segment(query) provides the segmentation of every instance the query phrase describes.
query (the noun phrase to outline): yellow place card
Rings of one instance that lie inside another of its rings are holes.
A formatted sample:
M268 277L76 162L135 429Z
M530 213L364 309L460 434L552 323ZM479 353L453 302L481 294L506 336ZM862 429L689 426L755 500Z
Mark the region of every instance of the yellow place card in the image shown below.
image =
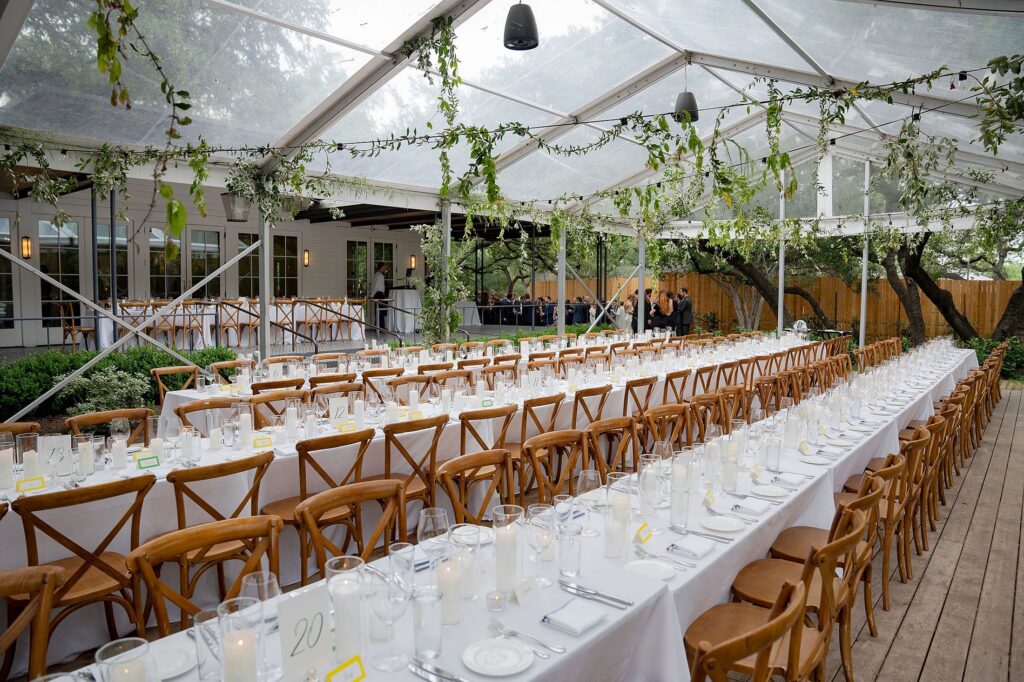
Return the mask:
M144 448L131 453L133 460L137 462L142 457L144 457L150 453L150 451L148 448Z
M652 536L652 531L647 523L643 523L637 530L635 536L635 540L641 544L645 544Z
M148 455L150 456L136 457L137 468L141 470L153 468L160 466L160 458L156 455Z
M326 676L325 682L358 682L367 678L360 655L357 655L330 671Z
M253 439L253 449L265 448L269 448L273 446L273 439L269 436L261 436Z
M408 420L415 420L422 419L424 416L422 410L413 410L408 412Z
M230 384L223 384L219 386L219 391L222 393L233 393L233 386Z
M709 487L705 493L704 500L707 504L712 505L714 504L717 498L714 494L713 490Z
M338 430L342 433L347 433L356 431L354 422L345 422L340 425Z
M22 493L36 491L45 488L45 478L41 476L25 478L16 482L16 488L17 492Z

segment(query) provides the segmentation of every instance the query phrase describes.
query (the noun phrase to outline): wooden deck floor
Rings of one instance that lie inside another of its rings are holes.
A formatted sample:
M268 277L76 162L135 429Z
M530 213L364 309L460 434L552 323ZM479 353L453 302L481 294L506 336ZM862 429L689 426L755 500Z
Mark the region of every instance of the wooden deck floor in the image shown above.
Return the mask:
M1024 493L1024 390L1004 390L1002 400L996 409L980 446L947 496L947 506L941 508L937 531L929 534L929 550L922 556L913 555L913 579L905 584L900 583L893 560L892 608L888 613L881 609L881 556L876 556L874 592L878 638L871 637L866 625L860 593L854 615L854 674L856 681L881 680L887 682L964 680L986 682L1024 679L1024 547L1021 543ZM827 667L835 682L845 680L835 644Z

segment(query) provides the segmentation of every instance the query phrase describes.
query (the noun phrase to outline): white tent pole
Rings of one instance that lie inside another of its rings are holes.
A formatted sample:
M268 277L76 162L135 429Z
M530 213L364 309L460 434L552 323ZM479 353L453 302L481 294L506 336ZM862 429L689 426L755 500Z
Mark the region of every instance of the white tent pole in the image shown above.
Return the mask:
M645 327L645 309L646 305L645 292L646 243L646 239L641 235L638 244L638 259L637 276L638 280L637 297L637 329L635 330L638 334L643 331Z
M778 258L778 287L777 310L777 333L780 337L783 333L784 321L784 311L785 307L784 300L785 242L784 228L785 212L785 197L784 192L780 192L779 216L780 220L779 245ZM785 170L781 175L782 184L785 185Z
M269 356L270 340L270 317L269 313L270 301L273 292L272 267L273 250L270 233L271 225L268 217L261 212L259 216L260 222L259 277L259 351L261 361L265 361Z
M451 203L447 200L443 200L441 206L441 219L442 223L441 282L442 291L445 301L449 290L450 284L448 280L448 269L451 256ZM449 331L447 323L445 324L444 341L449 342ZM446 318L450 311L446 309L443 313Z
M557 332L560 336L565 333L565 325L566 309L565 305L566 291L566 246L567 242L566 231L566 227L564 224L560 226L557 260L557 274L556 305L555 309L561 313L557 317Z
M867 159L864 164L864 202L863 245L861 271L860 309L859 332L859 347L864 348L866 340L866 328L868 281L869 240L868 227L868 218L870 211L870 198L869 194L871 170L871 162Z

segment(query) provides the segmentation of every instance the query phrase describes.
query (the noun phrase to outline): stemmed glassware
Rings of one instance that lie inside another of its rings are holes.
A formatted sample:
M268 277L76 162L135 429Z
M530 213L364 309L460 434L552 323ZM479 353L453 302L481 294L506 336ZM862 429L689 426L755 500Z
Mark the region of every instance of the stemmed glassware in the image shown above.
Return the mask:
M408 665L408 657L395 648L393 642L393 625L405 612L412 596L412 585L401 578L394 571L390 570L367 571L364 575L367 601L372 612L386 627L387 631L382 653L371 659L371 665L382 671L393 672L403 669Z
M245 575L242 579L239 596L259 600L263 605L263 635L261 639L263 650L261 654L262 663L260 667L261 679L266 681L277 680L283 676L283 670L280 665L275 665L271 661L276 659L268 655L266 650L270 639L270 634L277 630L277 600L282 594L275 574L267 571L260 571Z
M111 422L110 429L111 437L117 440L124 440L127 442L131 433L131 429L129 421L127 418L120 417L112 420Z
M446 510L439 508L426 508L421 511L417 528L417 542L429 558L431 566L428 575L435 576L434 566L439 558L446 552L446 540L450 524Z
M544 504L532 504L527 508L528 542L534 553L532 559L537 565L537 571L534 579L537 586L543 588L553 585L551 580L542 575L543 554L551 545L554 540L554 515L552 505Z
M577 504L587 511L587 525L582 532L583 537L595 537L601 534L591 523L591 515L597 501L593 495L586 494L600 489L602 485L600 474L596 469L582 469L577 475L575 486Z

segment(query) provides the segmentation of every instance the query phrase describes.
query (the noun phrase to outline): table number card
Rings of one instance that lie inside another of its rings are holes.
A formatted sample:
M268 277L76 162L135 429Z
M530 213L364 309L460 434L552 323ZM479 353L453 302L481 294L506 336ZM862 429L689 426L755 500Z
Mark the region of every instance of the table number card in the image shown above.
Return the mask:
M285 680L304 679L307 671L331 660L332 652L330 605L331 601L325 584L311 590L282 599L278 606L278 617L284 675ZM349 678L337 676L336 680L344 680Z
M38 440L38 449L41 463L45 471L58 475L70 475L73 470L72 435L48 435L40 436Z

